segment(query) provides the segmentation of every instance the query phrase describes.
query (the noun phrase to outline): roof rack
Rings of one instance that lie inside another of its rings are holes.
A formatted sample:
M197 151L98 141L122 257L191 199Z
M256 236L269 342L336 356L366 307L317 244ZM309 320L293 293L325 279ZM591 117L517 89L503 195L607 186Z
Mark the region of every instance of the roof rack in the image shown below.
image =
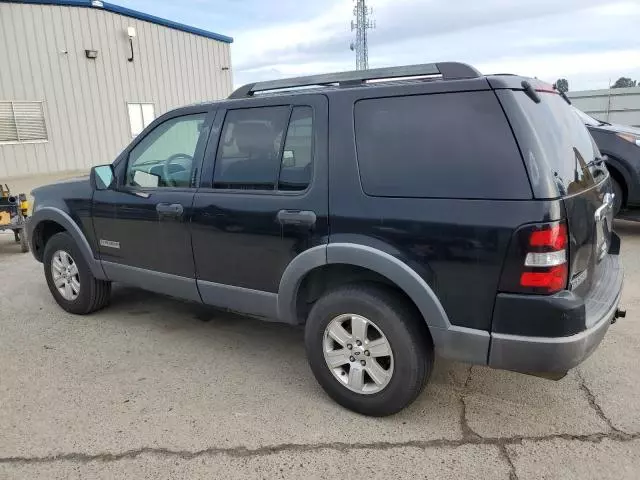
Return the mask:
M425 64L342 72L290 78L286 79L267 81L247 84L235 90L228 98L232 99L252 96L257 92L298 88L303 87L328 85L353 86L372 80L393 79L406 77L439 76L445 80L476 78L481 76L480 72L471 66L463 63L455 62L442 62Z

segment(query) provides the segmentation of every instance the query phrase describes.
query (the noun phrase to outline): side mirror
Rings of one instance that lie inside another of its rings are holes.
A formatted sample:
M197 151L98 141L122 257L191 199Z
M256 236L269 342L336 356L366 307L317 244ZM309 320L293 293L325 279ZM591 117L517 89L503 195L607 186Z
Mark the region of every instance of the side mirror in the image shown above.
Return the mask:
M113 168L113 166L109 164L109 165L96 166L91 169L90 176L90 180L92 187L96 190L108 190L113 186L115 178L115 174Z

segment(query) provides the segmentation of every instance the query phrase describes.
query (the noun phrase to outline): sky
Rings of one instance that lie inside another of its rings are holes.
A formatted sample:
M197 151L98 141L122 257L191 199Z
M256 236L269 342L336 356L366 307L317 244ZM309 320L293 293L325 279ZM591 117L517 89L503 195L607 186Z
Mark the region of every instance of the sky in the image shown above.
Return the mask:
M369 64L370 68L442 61L461 61L471 64L483 73L513 73L535 77L551 82L559 78L568 78L570 90L606 88L621 75L640 80L640 0L368 0L366 4L372 7L376 28L368 32L369 46ZM355 54L348 48L355 34L349 29L355 0L151 0L113 0L117 4L233 37L231 52L235 86L254 81L355 69Z

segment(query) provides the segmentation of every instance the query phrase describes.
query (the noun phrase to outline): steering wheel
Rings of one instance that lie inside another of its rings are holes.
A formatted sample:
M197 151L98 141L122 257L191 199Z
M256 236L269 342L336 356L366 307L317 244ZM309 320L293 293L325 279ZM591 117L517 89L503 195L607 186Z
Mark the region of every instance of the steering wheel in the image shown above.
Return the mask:
M193 161L193 157L187 154L182 153L178 153L172 155L165 160L162 166L163 173L163 177L165 182L168 186L173 186L173 187L177 186L174 181L171 177L171 173L169 169L170 164L175 160L183 158Z

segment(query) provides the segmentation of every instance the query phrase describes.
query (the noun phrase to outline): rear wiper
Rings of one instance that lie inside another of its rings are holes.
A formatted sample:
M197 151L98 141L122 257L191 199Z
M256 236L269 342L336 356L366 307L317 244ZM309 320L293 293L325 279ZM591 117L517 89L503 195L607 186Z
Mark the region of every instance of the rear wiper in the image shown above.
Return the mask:
M557 84L553 84L553 87L565 101L567 104L571 105L572 103L571 101L564 91L558 89Z

